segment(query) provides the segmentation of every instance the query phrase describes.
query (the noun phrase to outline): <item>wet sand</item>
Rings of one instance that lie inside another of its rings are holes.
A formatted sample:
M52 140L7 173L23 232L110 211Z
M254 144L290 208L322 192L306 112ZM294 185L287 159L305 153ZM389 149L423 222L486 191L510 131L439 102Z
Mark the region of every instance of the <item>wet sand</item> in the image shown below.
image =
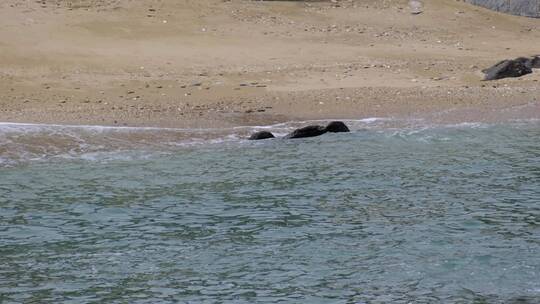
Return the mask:
M5 0L0 6L0 121L19 122L97 125L214 128L244 125L263 125L294 120L323 119L358 119L370 117L421 118L439 122L456 123L470 121L486 122L540 118L540 71L520 78L483 82L480 70L503 59L540 54L540 20L501 14L456 1L426 1L422 14L411 15L405 1L275 2L235 0L159 1L39 1Z

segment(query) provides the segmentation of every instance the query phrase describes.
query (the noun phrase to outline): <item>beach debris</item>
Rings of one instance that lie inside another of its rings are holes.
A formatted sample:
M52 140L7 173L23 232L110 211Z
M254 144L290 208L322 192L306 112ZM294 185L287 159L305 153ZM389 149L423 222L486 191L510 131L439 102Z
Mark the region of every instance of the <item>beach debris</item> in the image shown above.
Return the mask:
M489 68L482 70L485 75L484 80L494 80L512 77L520 77L532 73L532 68L540 68L540 56L534 56L529 58L525 57L521 57L511 60L505 60L501 61Z
M410 0L408 4L410 9L411 14L416 15L421 14L423 11L423 4L421 1L417 0Z

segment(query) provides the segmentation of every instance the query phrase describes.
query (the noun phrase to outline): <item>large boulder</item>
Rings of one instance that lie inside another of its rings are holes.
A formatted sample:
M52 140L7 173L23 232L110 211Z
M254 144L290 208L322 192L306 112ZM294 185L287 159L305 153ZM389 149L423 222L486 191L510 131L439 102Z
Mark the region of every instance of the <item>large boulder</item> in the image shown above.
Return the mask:
M480 6L497 11L522 16L540 18L540 1L536 0L467 0L469 3Z
M532 73L533 59L521 57L513 60L504 60L500 62L489 68L482 70L485 74L484 80L494 80L506 78L511 77L520 77L524 75Z
M266 131L260 131L253 134L249 137L249 140L260 140L274 138L276 137L270 132Z

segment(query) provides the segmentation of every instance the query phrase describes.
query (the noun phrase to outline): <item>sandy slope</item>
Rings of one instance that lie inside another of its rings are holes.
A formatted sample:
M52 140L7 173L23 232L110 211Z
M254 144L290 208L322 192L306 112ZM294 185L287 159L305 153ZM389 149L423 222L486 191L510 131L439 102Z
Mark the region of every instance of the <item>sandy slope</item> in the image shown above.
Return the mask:
M497 120L509 117L540 118L540 71L518 79L482 83L480 70L502 59L540 53L540 20L499 14L458 1L426 0L424 14L410 15L406 1L384 0L321 2L296 2L232 0L45 0L41 1L5 0L0 3L0 121L125 125L184 126L197 127L260 124L293 119L330 118L359 118L376 116L423 117L444 121Z

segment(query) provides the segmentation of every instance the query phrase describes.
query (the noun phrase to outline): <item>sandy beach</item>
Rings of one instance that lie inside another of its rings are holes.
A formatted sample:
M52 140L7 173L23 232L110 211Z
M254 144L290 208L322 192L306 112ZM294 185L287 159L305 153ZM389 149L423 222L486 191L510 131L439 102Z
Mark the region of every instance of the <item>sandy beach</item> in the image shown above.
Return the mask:
M425 118L439 122L496 121L511 119L540 119L540 70L524 77L487 82L482 80L481 70L501 60L540 53L540 19L511 16L494 12L459 1L426 0L422 14L412 15L406 2L393 0L300 2L231 0L139 1L115 0L44 1L4 0L0 5L0 122L13 122L99 125L181 127L228 127L242 125L261 125L293 120L322 119L359 119L371 117Z

